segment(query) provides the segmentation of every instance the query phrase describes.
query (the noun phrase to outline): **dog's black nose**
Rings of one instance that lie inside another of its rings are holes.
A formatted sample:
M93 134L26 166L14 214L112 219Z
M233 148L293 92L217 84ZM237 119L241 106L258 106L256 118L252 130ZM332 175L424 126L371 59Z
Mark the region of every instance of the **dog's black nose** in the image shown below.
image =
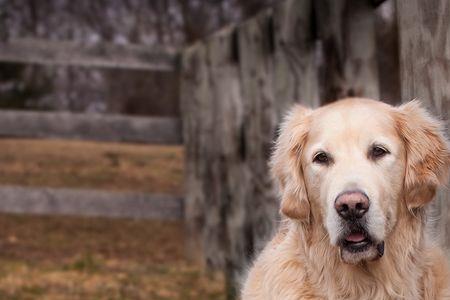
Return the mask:
M334 205L337 212L342 218L346 220L357 219L362 218L369 208L369 200L367 196L363 193L358 191L351 191L345 192L340 194L336 199Z

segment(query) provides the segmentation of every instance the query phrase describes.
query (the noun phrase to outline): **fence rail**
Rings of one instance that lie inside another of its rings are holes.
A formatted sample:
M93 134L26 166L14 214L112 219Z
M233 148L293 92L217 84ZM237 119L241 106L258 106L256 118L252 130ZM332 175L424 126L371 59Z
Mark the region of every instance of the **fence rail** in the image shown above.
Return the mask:
M182 144L180 121L176 118L162 117L136 117L117 115L85 114L61 112L48 112L16 111L0 110L0 137L41 138L50 138L73 139L116 142L148 143L159 144Z
M155 48L138 45L118 45L107 43L83 44L66 41L56 41L33 39L12 39L0 44L0 62L25 63L49 65L65 65L86 67L115 68L155 71L172 71L176 69L177 59L177 54L174 49L164 48Z
M70 215L100 217L126 218L172 220L177 220L182 218L183 214L183 199L179 197L167 195L136 193L124 193L89 190L42 188L32 188L4 186L0 188L0 212L15 213L54 215Z

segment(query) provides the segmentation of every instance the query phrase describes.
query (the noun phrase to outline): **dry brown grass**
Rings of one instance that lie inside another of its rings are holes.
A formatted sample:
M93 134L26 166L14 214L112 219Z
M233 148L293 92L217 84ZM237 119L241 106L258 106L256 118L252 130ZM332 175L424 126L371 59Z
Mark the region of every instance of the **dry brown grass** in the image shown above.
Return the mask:
M78 188L130 191L155 192L182 195L183 157L183 151L181 146L134 145L127 144L50 140L44 141L38 140L0 139L0 184Z
M183 254L184 240L183 224L179 222L141 221L93 218L20 216L0 214L0 299L120 299L191 300L224 299L224 287L222 278L210 278L201 273L198 267L187 262ZM129 145L109 143L0 139L0 185L38 186L101 189L105 190L154 192L182 195L183 151L181 147L171 146Z
M0 299L179 299L223 299L223 280L219 278L208 278L195 266L187 263L183 255L183 233L181 223L175 222L117 220L93 218L18 216L1 214L0 219Z

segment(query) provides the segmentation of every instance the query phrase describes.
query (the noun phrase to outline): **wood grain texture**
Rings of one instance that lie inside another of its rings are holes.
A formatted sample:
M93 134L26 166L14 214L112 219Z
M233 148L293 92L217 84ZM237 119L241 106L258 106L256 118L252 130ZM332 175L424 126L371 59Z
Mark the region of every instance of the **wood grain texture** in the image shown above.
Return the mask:
M7 110L0 110L0 137L37 138L48 138L101 141L143 143L166 144L182 144L180 119L164 117L134 117L119 115L86 114L78 113L56 112L19 111Z
M380 94L380 100L393 105L398 105L401 101L400 75L399 38L398 25L396 15L396 6L394 0L389 0L380 5L375 12L376 50L376 56L378 68L378 75Z
M318 0L314 2L318 34L321 44L323 56L320 73L321 81L320 87L322 103L328 103L343 97L352 96L360 96L379 99L378 67L376 57L375 14L372 3L367 0Z
M317 67L318 63L317 58L315 27L313 15L313 1L309 0L287 0L274 8L274 39L275 43L274 90L277 103L278 114L284 113L287 108L295 102L311 107L318 107L320 104L318 71Z
M237 28L237 36L243 108L243 120L240 130L239 160L243 167L244 181L236 182L241 188L238 197L242 198L242 205L245 212L243 219L242 235L238 236L231 240L234 246L230 249L235 252L232 273L237 287L252 257L262 249L265 243L272 235L278 221L278 205L277 196L270 177L267 163L280 117L278 111L285 101L276 99L274 92L274 53L272 20L273 15L271 10L266 10Z
M44 215L64 215L98 217L122 218L172 220L180 220L183 216L183 200L177 196L139 193L123 193L99 191L95 190L51 188L37 188L6 186L0 187L0 212L25 214Z
M186 216L187 226L194 238L190 245L191 251L199 251L203 255L197 255L210 270L226 270L228 287L227 291L231 298L235 295L237 264L245 252L246 240L244 226L246 219L247 181L246 167L241 157L241 134L244 118L240 78L237 60L235 28L229 27L186 50L182 56L182 95L181 99L183 115L184 135L187 142L186 147L187 188L186 193Z
M205 248L203 233L203 229L206 223L207 198L210 194L210 186L204 182L205 178L210 176L209 171L210 162L208 153L212 152L213 144L211 140L213 127L211 106L213 101L211 87L209 83L209 71L206 58L206 46L199 42L182 51L180 100L182 116L183 138L185 142L185 195L186 225L189 236L187 240L187 254L190 259L202 264L206 267L208 265ZM215 260L223 263L222 250L216 254Z
M177 60L177 53L173 49L165 48L151 48L139 45L119 45L103 43L89 44L83 44L66 41L56 41L32 39L15 39L4 42L0 42L0 62L51 65L64 65L84 67L109 68L114 68L157 71L172 71L176 68Z
M415 98L420 99L430 110L439 115L448 123L450 106L450 2L446 0L397 0L397 10L400 35L400 55L402 100L405 102ZM433 225L440 235L442 242L449 250L450 257L450 197L448 189L443 189L440 193L430 209L430 213L434 215L437 222ZM447 134L450 133L447 128Z

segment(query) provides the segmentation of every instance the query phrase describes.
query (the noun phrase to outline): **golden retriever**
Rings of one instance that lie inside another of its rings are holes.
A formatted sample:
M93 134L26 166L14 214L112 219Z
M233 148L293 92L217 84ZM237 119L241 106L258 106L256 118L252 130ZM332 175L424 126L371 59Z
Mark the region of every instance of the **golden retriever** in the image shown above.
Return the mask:
M295 300L300 299L425 299L429 300L450 299L450 278L446 258L425 231L425 206L432 200L439 185L446 183L450 160L448 144L442 132L444 126L415 101L396 107L368 99L350 98L313 110L298 106L289 113L282 126L271 162L272 172L281 187L281 213L285 216L277 234L258 257L250 271L242 291L242 300L263 299Z

